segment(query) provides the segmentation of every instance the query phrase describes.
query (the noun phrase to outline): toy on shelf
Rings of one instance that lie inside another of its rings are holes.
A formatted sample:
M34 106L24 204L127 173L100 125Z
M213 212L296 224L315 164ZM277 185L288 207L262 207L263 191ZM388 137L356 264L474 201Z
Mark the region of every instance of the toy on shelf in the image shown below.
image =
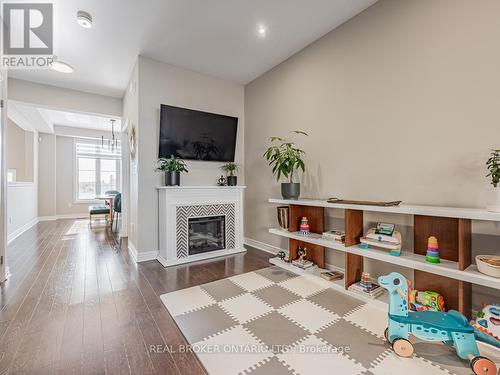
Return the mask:
M280 260L285 261L287 256L285 252L286 251L280 250L276 255Z
M500 256L496 255L476 255L476 262L479 273L480 272L493 277L500 278Z
M411 357L414 351L414 347L408 339L410 334L426 341L440 341L453 348L461 359L468 360L472 371L477 375L489 375L497 373L496 364L487 358L480 356L474 333L474 329L468 322L466 317L457 311L451 310L447 312L435 311L410 312L408 308L409 300L409 281L399 273L393 272L388 275L379 277L378 281L381 286L389 291L389 304L388 327L384 333L387 341L391 344L394 351L401 357Z
M444 311L444 297L438 293L433 291L425 291L411 290L409 295L409 299L410 309L414 311L426 311L430 310L435 311Z
M361 280L360 281L360 285L362 286L363 290L364 291L368 293L372 288L372 284L370 276L370 274L365 272L362 272Z
M300 234L304 235L306 236L310 234L310 228L307 217L303 216L300 223L299 230Z
M428 238L428 243L426 257L426 261L432 263L440 263L440 256L439 251L438 240L436 237L432 236Z
M483 309L477 313L476 321L470 321L475 330L475 335L478 340L489 344L496 347L496 348L500 348L500 304L494 304L490 305L484 305Z
M313 262L306 259L307 253L307 249L305 248L299 247L297 251L298 259L296 259L292 261L292 265L293 265L304 270L316 266Z
M390 250L390 254L396 256L401 256L401 248L402 238L400 232L394 230L395 226L394 224L380 223L379 221L376 228L370 228L364 237L360 239L361 244L359 246L360 248L367 249L372 246Z

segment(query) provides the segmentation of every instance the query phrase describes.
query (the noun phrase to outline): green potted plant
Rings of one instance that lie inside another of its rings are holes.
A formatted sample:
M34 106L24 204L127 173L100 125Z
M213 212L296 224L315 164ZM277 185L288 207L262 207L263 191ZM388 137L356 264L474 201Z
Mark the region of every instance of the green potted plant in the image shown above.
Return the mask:
M489 158L486 163L488 171L489 172L486 177L490 177L490 183L493 187L492 194L489 202L487 208L489 211L496 212L500 212L500 186L499 188L500 180L500 149L494 149L491 153Z
M288 181L281 184L281 192L284 199L298 199L300 195L300 183L294 182L294 178L299 170L305 173L305 165L303 159L305 152L297 147L295 143L279 137L271 137L270 140L272 144L263 155L269 163L272 168L272 171L278 182L279 182L282 177L288 180ZM293 131L293 134L307 136L308 134L303 131Z
M237 176L233 175L239 170L239 165L233 162L228 162L222 166L221 170L226 173L227 177L227 185L230 186L236 186L237 184Z
M170 158L159 158L157 162L158 166L156 170L165 172L165 186L180 186L180 173L188 173L187 167L185 162L181 159L179 159L172 155Z

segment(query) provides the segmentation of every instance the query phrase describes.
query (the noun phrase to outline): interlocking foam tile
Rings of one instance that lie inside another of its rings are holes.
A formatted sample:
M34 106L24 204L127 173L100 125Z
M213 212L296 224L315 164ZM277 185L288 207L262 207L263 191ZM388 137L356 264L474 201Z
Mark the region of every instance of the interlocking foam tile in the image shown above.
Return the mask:
M337 347L348 347L349 349L346 353L349 357L361 363L364 367L369 368L372 362L374 361L390 348L384 340L362 329L357 327L341 318L333 324L315 334L326 342Z
M297 274L290 272L279 267L275 266L276 267L271 267L262 269L255 271L258 274L265 277L270 280L276 283L278 283L298 276Z
M377 307L369 304L366 304L345 315L344 319L361 328L383 339L383 334L385 330L388 325L388 316L387 311Z
M348 313L354 309L359 307L365 304L365 302L351 297L343 293L336 291L332 289L327 289L307 298L310 301L321 307L326 309L340 316L343 316Z
M263 365L255 366L245 372L249 375L291 375L294 373L282 363L275 357L268 359Z
M274 355L266 349L267 348L240 326L236 326L219 334L197 343L193 345L193 349L197 350L197 354L209 374L220 375L235 375L243 372L247 369L255 366L264 364L265 360Z
M251 273L247 273L235 276L229 278L231 281L247 291L251 292L274 285L274 282L265 277L254 272L249 272Z
M259 318L243 325L244 328L250 332L261 341L277 352L281 351L283 346L289 346L293 345L308 335L310 333L275 311L274 311Z
M215 299L208 295L203 289L198 286L193 287L177 291L162 295L160 297L162 301L172 316L178 315L205 307L216 303Z
M244 323L270 312L274 309L251 294L247 293L230 299L225 300L219 303L219 305L224 311L230 315L240 323Z
M366 370L361 364L355 362L345 355L339 352L334 352L333 349L315 336L311 335L307 339L302 341L298 344L289 352L277 354L278 359L281 361L297 374L323 374L330 373L352 375L360 374ZM317 351L325 351L320 353Z
M302 299L284 307L279 310L279 313L291 320L302 327L313 333L330 324L339 319L339 316L304 299Z
M295 278L289 279L278 284L282 287L304 298L320 292L328 288L320 283L313 282L310 278L304 276L300 276Z
M246 292L245 290L234 283L228 279L224 279L201 285L200 287L214 299L218 302L226 299L235 297L242 294Z
M194 342L199 341L238 324L239 323L228 314L218 305L210 305L210 306L181 315L178 316L174 319L188 341L189 342Z
M284 306L301 299L301 297L275 284L271 286L254 292L253 291L253 296L254 295L274 308L278 309Z
M446 371L435 366L430 362L416 356L409 358L398 357L393 351L385 353L374 366L369 369L374 375L403 374L406 375L449 375L448 371Z

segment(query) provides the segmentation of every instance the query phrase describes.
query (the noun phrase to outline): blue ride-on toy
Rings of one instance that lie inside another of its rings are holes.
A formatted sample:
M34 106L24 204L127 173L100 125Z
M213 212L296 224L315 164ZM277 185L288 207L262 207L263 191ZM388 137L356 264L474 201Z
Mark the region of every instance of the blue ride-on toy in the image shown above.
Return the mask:
M388 327L385 332L385 338L391 345L396 354L402 357L411 357L414 350L412 343L408 340L410 334L427 341L439 341L454 348L460 358L469 361L472 371L478 375L496 375L497 371L495 363L485 357L480 356L474 333L474 329L469 323L466 317L458 311L452 310L447 312L435 311L421 311L417 312L409 311L409 281L399 273L393 272L388 275L379 277L378 282L380 286L388 290L389 294L388 300L389 304Z

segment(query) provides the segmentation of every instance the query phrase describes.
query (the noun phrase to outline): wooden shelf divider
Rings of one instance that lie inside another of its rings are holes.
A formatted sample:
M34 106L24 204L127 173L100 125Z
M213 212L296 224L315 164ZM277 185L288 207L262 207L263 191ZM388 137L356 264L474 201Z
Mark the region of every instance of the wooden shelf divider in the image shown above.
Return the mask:
M363 235L363 211L359 210L345 209L345 246L352 246L360 243L360 239ZM355 254L345 253L344 255L345 265L344 284L346 290L352 284L360 280L363 269L363 257Z

